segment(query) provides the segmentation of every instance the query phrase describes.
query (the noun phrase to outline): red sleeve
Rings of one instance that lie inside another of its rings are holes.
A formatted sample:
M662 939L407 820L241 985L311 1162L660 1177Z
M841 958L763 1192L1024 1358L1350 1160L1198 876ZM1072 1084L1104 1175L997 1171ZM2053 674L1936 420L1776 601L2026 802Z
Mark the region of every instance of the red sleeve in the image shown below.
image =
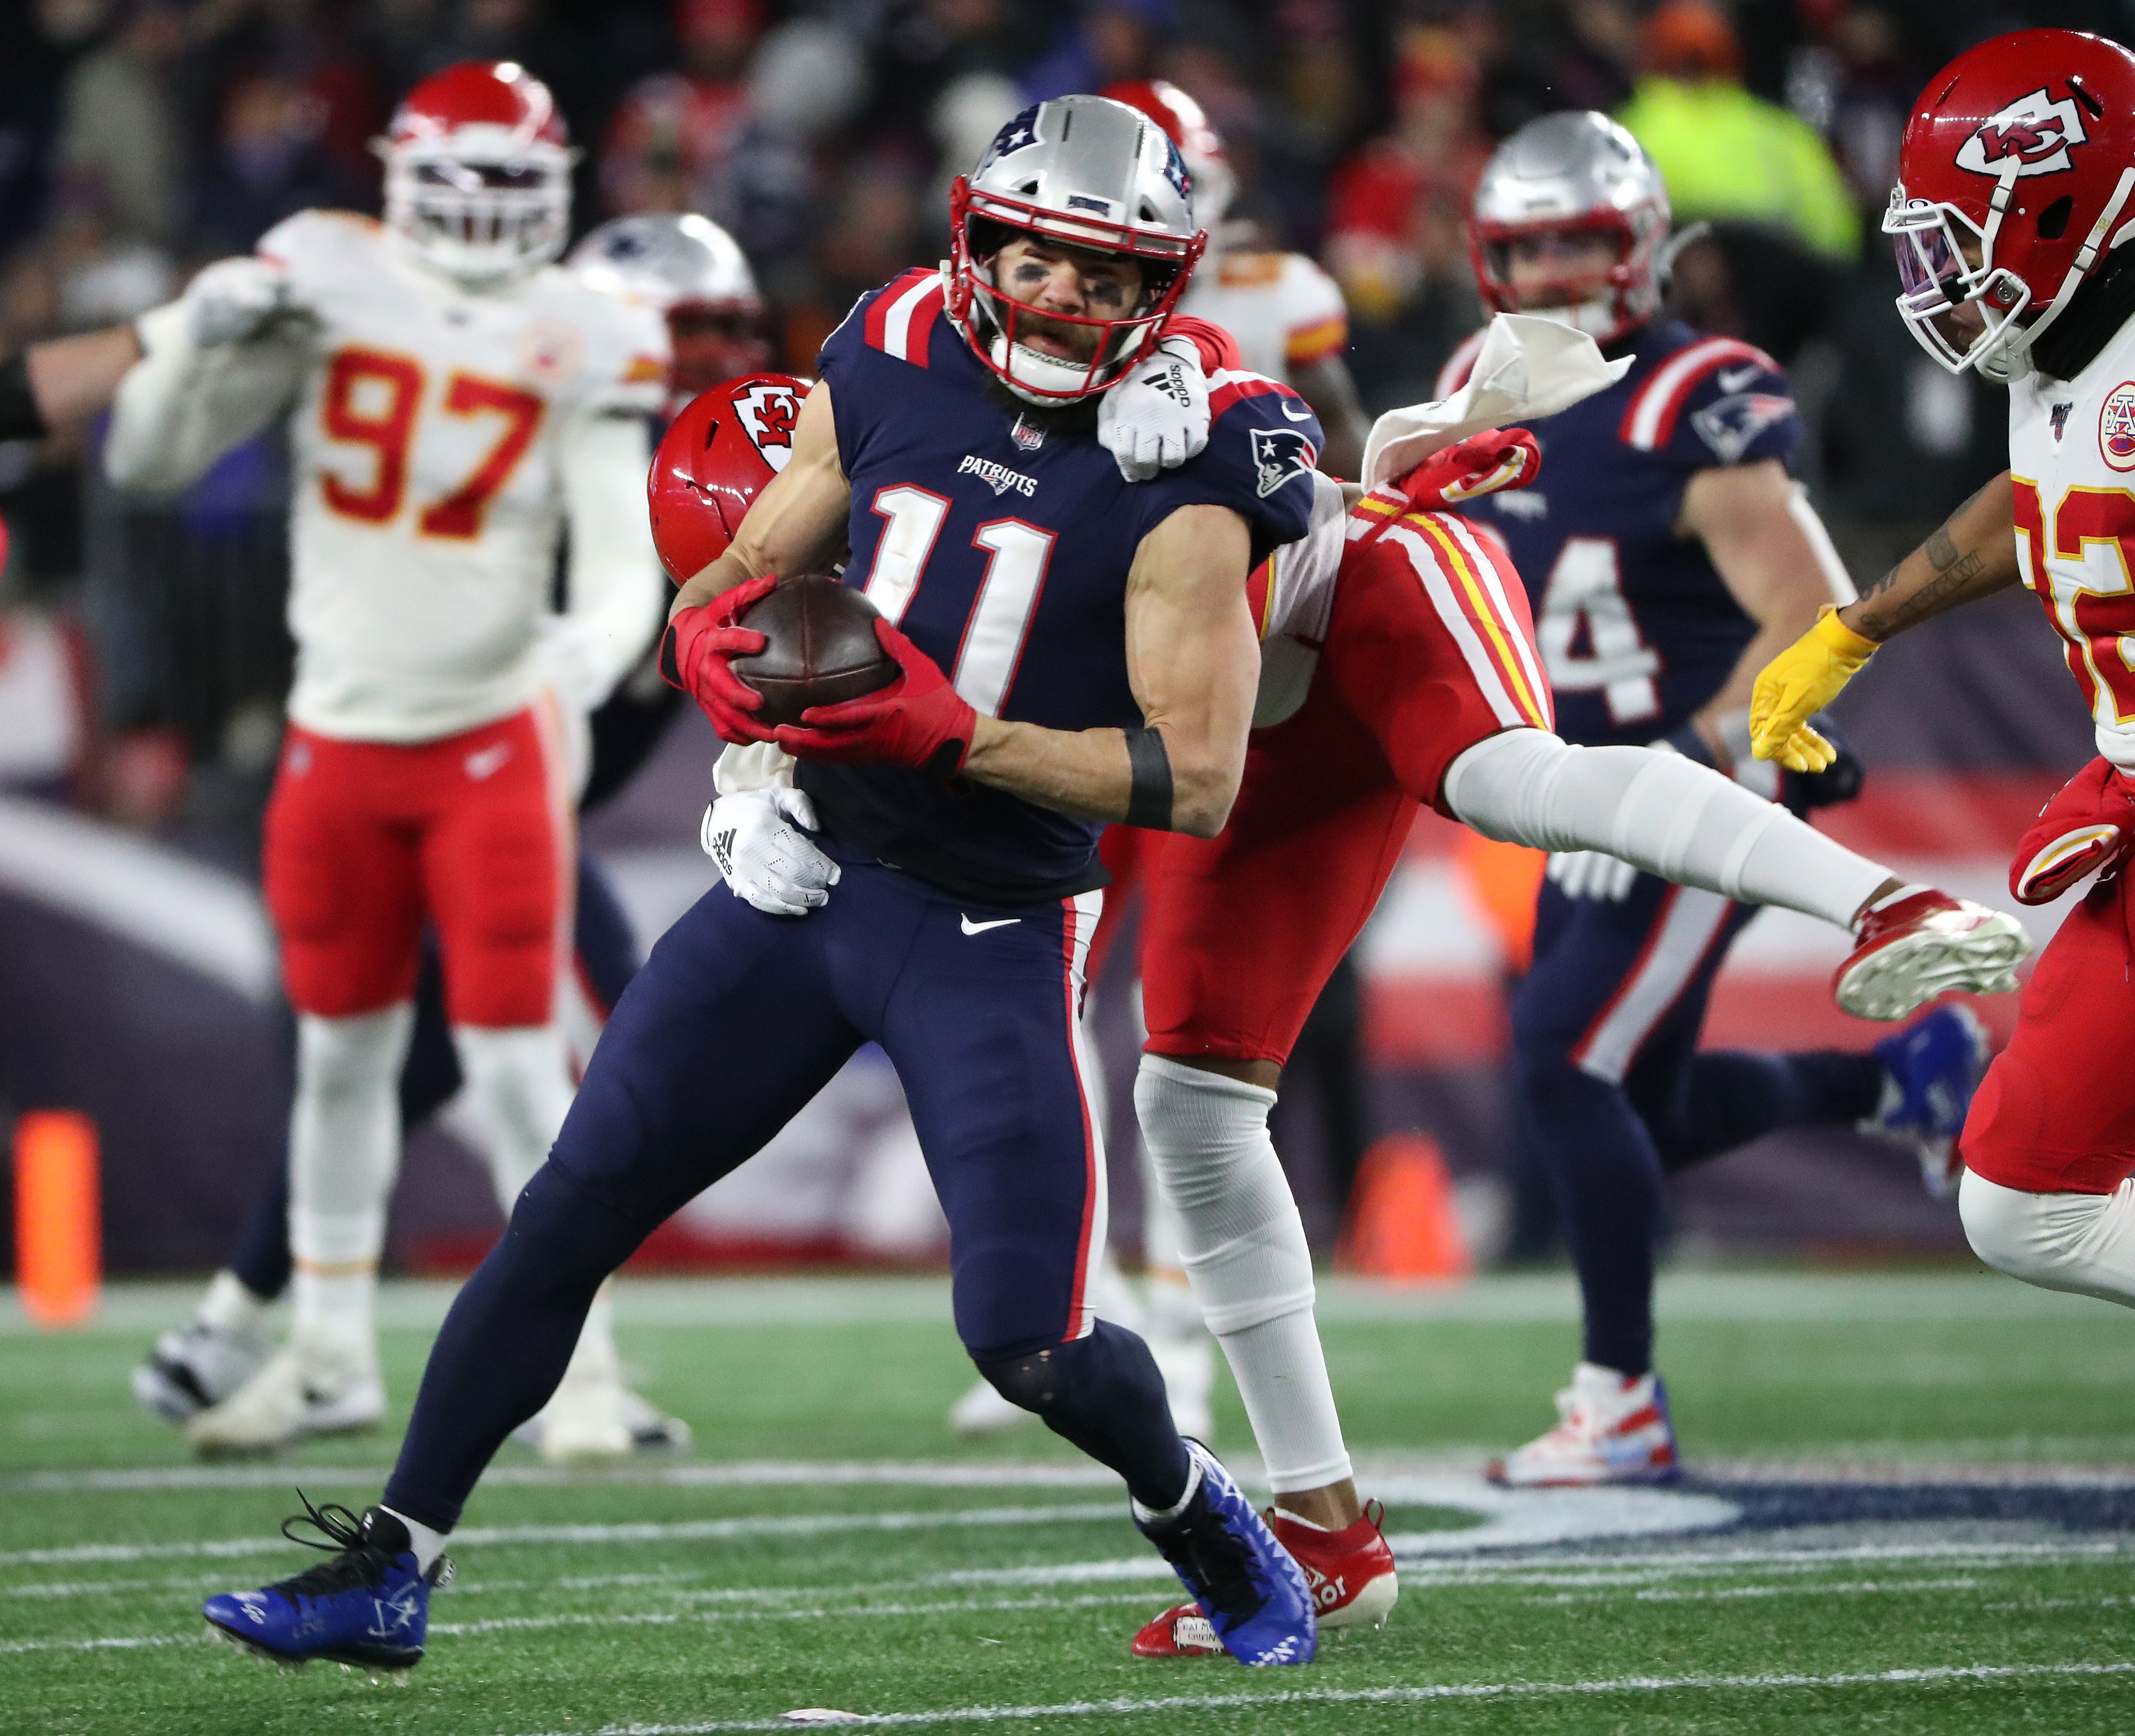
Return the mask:
M1164 335L1185 336L1193 342L1199 351L1203 373L1212 376L1220 370L1242 369L1242 356L1235 339L1223 326L1196 317L1174 314L1164 323Z

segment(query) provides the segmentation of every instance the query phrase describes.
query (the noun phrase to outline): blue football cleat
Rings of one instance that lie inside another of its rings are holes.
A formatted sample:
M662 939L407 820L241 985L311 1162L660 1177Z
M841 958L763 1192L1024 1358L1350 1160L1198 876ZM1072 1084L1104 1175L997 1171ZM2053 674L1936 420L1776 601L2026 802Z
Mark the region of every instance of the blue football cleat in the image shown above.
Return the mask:
M1938 1007L1906 1028L1875 1045L1873 1052L1886 1073L1883 1097L1876 1113L1862 1124L1862 1130L1895 1139L1915 1150L1928 1192L1939 1197L1949 1192L1963 1171L1956 1145L1990 1056L1987 1034L1978 1018L1966 1007L1953 1004Z
M317 1659L379 1673L406 1670L423 1658L429 1592L451 1578L450 1559L441 1555L427 1572L419 1569L404 1523L377 1506L359 1516L338 1503L316 1507L299 1492L307 1512L284 1521L283 1535L307 1546L333 1551L333 1558L302 1574L256 1591L220 1594L207 1600L202 1609L212 1632L269 1661L293 1668ZM322 1544L290 1532L290 1526L307 1521L330 1540Z
M1281 1545L1213 1454L1196 1440L1186 1442L1198 1474L1184 1510L1174 1520L1155 1521L1136 1504L1135 1524L1172 1565L1189 1593L1205 1613L1225 1651L1247 1666L1302 1665L1310 1661L1315 1652L1317 1625L1313 1593L1302 1569Z

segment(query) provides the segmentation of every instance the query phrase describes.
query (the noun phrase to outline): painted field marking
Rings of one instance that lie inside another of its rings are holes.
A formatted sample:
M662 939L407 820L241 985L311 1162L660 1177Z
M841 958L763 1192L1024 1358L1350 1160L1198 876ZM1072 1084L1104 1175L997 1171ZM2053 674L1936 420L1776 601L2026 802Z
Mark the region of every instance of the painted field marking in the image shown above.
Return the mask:
M727 1518L689 1521L559 1524L468 1528L453 1535L458 1546L511 1545L623 1545L846 1533L1048 1525L1122 1520L1121 1504L1107 1502L884 1513L843 1513ZM0 1566L195 1558L233 1558L282 1552L288 1545L278 1536L167 1544L90 1544L0 1553Z
M1807 1595L1866 1595L1896 1594L1929 1590L1977 1589L1980 1582L1973 1576L1900 1580L1753 1585L1707 1588L1690 1590L1623 1588L1632 1601L1655 1603L1712 1602ZM1556 1606L1617 1600L1608 1590L1526 1598L1521 1601L1536 1606Z
M1038 1461L837 1461L767 1460L576 1470L546 1466L492 1466L480 1479L482 1488L629 1486L675 1487L797 1487L1087 1489L1121 1487L1118 1475L1097 1464ZM284 1488L297 1482L322 1487L382 1484L391 1466L332 1466L283 1463L244 1466L196 1465L22 1473L0 1477L0 1493L119 1493L195 1489Z
M1172 1696L1147 1700L1125 1698L1037 1705L983 1705L922 1711L854 1714L850 1726L884 1728L1031 1721L1045 1718L1216 1712L1284 1706L1409 1704L1474 1700L1513 1699L1687 1691L1779 1691L1870 1686L1908 1686L2010 1680L2123 1677L2135 1673L2135 1662L2073 1662L2064 1664L1912 1667L1869 1672L1621 1677L1567 1682L1508 1682L1452 1684L1349 1690L1310 1689L1274 1693ZM739 1733L792 1730L795 1721L782 1717L607 1727L598 1736L738 1736ZM585 1733L549 1733L549 1736L585 1736Z

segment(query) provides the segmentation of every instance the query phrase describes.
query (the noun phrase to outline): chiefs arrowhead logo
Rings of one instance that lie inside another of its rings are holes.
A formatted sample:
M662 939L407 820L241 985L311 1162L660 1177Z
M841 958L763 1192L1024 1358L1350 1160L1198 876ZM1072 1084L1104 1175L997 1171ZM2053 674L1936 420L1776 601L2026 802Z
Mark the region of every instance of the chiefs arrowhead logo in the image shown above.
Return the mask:
M1982 123L1959 148L1955 160L1959 168L1997 177L2007 172L2009 159L2016 158L2018 177L2055 173L2072 168L2070 149L2087 142L2082 113L2073 97L2053 101L2043 87L2011 104Z
M792 455L794 428L799 411L799 400L791 388L778 384L763 384L752 386L733 399L738 422L767 465L775 471L782 471Z

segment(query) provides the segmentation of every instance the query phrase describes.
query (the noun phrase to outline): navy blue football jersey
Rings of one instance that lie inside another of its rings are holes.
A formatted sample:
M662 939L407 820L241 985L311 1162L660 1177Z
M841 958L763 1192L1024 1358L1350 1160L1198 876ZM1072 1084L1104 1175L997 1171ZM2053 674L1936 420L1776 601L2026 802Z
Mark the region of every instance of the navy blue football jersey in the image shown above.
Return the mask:
M1783 370L1764 352L1734 339L1703 337L1678 322L1656 321L1638 336L1632 366L1623 380L1559 413L1530 424L1545 457L1536 486L1489 496L1462 510L1503 537L1528 591L1546 675L1553 687L1558 733L1576 743L1644 743L1677 729L1723 684L1756 630L1716 573L1700 540L1677 533L1683 491L1697 471L1792 456L1800 437L1800 425ZM1465 369L1457 355L1446 380L1457 386Z
M1006 402L946 308L940 274L916 270L862 297L821 351L817 371L830 389L842 467L853 491L845 576L948 673L959 693L980 713L1063 730L1140 725L1126 666L1124 603L1127 576L1141 539L1177 509L1203 503L1230 507L1249 523L1254 561L1306 531L1321 432L1308 406L1290 389L1257 375L1223 372L1212 379L1210 442L1197 458L1150 481L1128 484L1093 435L1066 433ZM1101 824L1078 820L975 783L888 767L802 764L796 775L830 839L975 901L1013 904L1066 897L1105 883L1096 852Z

